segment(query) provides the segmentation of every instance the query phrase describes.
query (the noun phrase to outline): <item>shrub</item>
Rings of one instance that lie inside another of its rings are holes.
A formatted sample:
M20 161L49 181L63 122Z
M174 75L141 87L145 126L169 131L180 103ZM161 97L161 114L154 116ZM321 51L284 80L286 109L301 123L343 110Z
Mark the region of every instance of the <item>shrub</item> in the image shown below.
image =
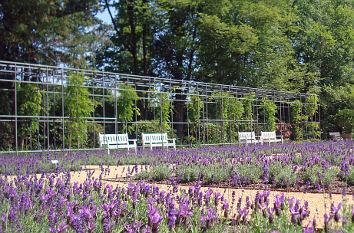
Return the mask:
M315 185L319 184L323 185L327 187L333 182L339 173L339 169L336 167L332 167L328 169L323 169L321 165L316 164L316 165L309 167L306 168L303 175L303 178L306 183L308 181Z
M161 165L154 167L150 172L150 178L155 181L159 181L169 179L171 176L171 170L169 166L167 165Z
M354 185L354 166L350 166L349 171L349 172L346 178L347 180L347 184L351 186Z
M202 167L201 172L203 178L203 182L207 184L215 183L219 183L225 181L226 181L230 178L232 171L232 167L231 165L219 164L212 164L214 165L210 165Z
M322 175L321 184L327 187L334 181L339 173L339 168L337 167L332 167L328 169L324 169Z
M276 186L283 187L289 187L295 185L295 184L297 180L297 176L293 171L292 167L288 165L283 165L283 164L279 162L274 162L276 163L271 164L269 168L269 171L270 179Z
M151 180L156 181L160 181L168 179L171 177L171 170L169 166L165 165L159 165L154 167L149 171L143 171L139 173L135 176L135 179L142 180L150 179Z
M318 184L319 182L319 173L320 175L322 171L322 167L319 166L321 165L316 164L316 165L305 168L303 175L303 179L305 182L309 182L313 184Z
M263 173L263 170L261 166L254 164L240 164L236 166L235 171L234 171L239 182L246 185L248 184L257 183Z
M182 165L178 167L177 172L177 176L180 180L179 181L183 183L192 182L197 180L200 172L200 166L198 165L194 165Z

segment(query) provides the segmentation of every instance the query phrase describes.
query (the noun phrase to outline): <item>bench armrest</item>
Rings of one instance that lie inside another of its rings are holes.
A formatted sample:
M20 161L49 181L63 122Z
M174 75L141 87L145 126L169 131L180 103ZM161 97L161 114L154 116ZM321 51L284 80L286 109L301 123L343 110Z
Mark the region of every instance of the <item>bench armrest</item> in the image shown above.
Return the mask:
M168 141L172 141L175 142L176 140L176 138L170 138L172 139L168 139Z

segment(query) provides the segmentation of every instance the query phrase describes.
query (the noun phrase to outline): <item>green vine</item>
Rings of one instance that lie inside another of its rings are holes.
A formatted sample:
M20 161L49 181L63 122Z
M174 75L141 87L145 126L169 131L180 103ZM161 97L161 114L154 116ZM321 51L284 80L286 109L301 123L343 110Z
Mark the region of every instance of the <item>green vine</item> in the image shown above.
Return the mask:
M306 115L311 118L312 117L313 117L318 110L318 96L316 95L311 95L306 98L304 108Z
M160 121L160 126L162 131L165 132L169 132L171 129L169 122L170 124L170 115L172 107L172 102L169 97L169 93L165 92L162 92L154 91L151 96L152 98L149 103L149 107L154 111L156 116Z
M140 109L135 106L135 102L140 99L139 98L135 89L135 88L127 84L121 84L119 87L120 91L119 89L120 94L117 100L118 115L118 119L125 122L125 131L127 128L127 123L132 121L135 114L140 116Z
M305 120L313 119L314 116L318 110L318 96L316 95L311 95L307 97L305 101L304 109L306 116L304 116ZM321 137L320 126L318 122L308 122L306 123L307 133L307 138L310 139L318 139Z
M262 108L265 120L265 125L264 130L267 131L275 131L276 129L276 115L277 107L275 103L271 100L265 99L262 102Z
M239 124L239 120L241 120L244 110L242 103L235 97L231 94L226 92L217 92L212 95L213 100L216 102L216 115L217 119L227 120L225 122L223 121L224 134L223 139L232 142L237 142L237 133ZM225 132L226 134L228 136L225 136Z
M199 130L201 122L201 111L203 107L203 103L199 96L197 95L191 95L189 96L190 100L187 104L188 116L188 122L190 125L191 134L188 140L193 143L195 143L199 135Z
M69 76L67 86L65 89L65 113L69 118L66 124L67 140L69 144L69 148L74 147L79 148L85 146L87 140L88 130L88 126L87 121L85 118L90 116L93 112L97 102L92 101L89 96L89 92L87 88L82 87L85 79L83 75L78 73L74 73Z
M42 94L39 88L34 84L28 84L24 83L22 84L18 84L17 89L18 87L18 101L19 105L18 110L18 115L27 116L38 116L42 109ZM29 136L37 132L39 128L39 120L35 118L31 118L25 121L21 121L19 124L19 134L21 146L22 150L25 144L26 145L29 143L25 143Z
M252 131L253 111L253 104L256 97L257 96L253 93L251 93L244 96L244 99L242 99L242 103L244 108L243 120L247 121L246 122L243 126L243 129L241 130L248 131Z
M291 104L292 109L291 113L292 119L293 129L294 139L297 140L302 140L303 138L303 133L302 124L305 119L307 119L307 118L306 114L305 117L302 112L302 105L301 101L297 100Z

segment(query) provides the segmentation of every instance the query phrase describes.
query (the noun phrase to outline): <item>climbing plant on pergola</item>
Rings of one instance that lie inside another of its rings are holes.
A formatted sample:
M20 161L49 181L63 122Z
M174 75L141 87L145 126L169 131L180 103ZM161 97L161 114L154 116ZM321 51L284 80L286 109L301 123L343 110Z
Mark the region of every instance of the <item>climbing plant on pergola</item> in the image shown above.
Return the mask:
M132 137L140 138L142 132L160 132L164 131L177 138L180 145L187 144L224 144L237 143L237 131L253 131L257 133L273 129L289 138L293 138L291 127L300 128L303 133L303 138L308 139L319 137L318 133L308 133L308 129L318 131L320 115L316 96L302 93L296 93L202 82L168 79L161 77L140 76L91 70L86 70L4 61L0 61L0 81L4 84L0 90L0 95L10 96L11 102L11 108L6 110L0 110L0 128L10 139L1 141L0 150L57 150L91 148L98 148L98 133L119 133L126 132ZM68 102L65 98L69 83L69 77L74 74L81 74L84 78L80 87L88 91L88 95L94 105L94 110L82 119L87 125L87 139L85 144L73 146L66 143L69 116L65 109ZM30 87L38 92L37 97L41 98L39 111L33 113L21 111L20 101L22 94L20 87ZM21 145L20 141L22 125L38 125L23 137L32 139L29 145ZM301 103L299 111L303 117L295 121L291 115L294 101ZM130 101L125 101L129 105L129 111L122 109L124 105L124 98Z

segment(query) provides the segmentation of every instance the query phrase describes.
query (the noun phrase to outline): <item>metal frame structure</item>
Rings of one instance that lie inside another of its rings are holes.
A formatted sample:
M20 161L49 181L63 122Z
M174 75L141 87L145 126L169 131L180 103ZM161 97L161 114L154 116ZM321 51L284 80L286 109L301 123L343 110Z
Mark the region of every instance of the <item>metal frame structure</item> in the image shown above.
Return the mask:
M122 131L124 122L118 121L117 94L120 90L119 84L124 83L134 86L140 98L135 105L140 107L145 106L151 99L151 93L156 91L168 93L174 105L178 103L185 105L189 100L188 96L197 94L203 102L198 138L198 144L210 144L207 124L223 124L231 120L223 119L212 119L210 111L216 103L209 97L216 92L228 92L238 99L242 99L246 94L254 93L255 97L253 106L254 118L252 122L239 120L238 125L252 123L253 128L258 132L263 123L259 116L260 102L264 97L273 100L277 106L277 114L278 122L290 123L290 103L297 99L303 102L309 94L279 91L219 84L202 82L168 79L157 77L144 76L107 72L95 70L88 70L6 61L0 61L0 95L7 95L12 97L13 103L10 110L0 110L0 134L4 132L5 127L10 128L13 133L11 146L1 150L18 151L24 150L29 151L59 150L63 151L69 149L65 144L65 123L68 117L65 112L65 102L64 98L67 78L70 73L77 72L82 73L85 77L84 87L90 91L90 98L101 103L101 107L95 110L91 117L86 118L88 124L96 123L102 126L103 133L117 133ZM17 84L25 83L38 85L42 93L42 110L39 116L24 116L18 114L18 105L17 101L18 95ZM19 122L37 118L40 126L36 135L31 136L31 145L20 145L18 134L18 128ZM183 134L178 135L180 145L185 143L184 138L190 135L190 123L187 119L189 109L185 108L177 119L175 111L171 111L169 123L172 129L184 129ZM144 113L139 116L135 115L135 121L128 123L136 128L145 120L157 120L154 115L145 108ZM61 112L52 112L50 106L53 99L61 104ZM60 129L62 142L55 142L55 136L52 132L55 127ZM93 134L92 148L98 146L98 135ZM319 110L311 121L319 122L320 115ZM233 143L221 140L220 144ZM204 132L201 137L200 130ZM114 100L112 104L112 95ZM0 140L0 149L2 143Z

